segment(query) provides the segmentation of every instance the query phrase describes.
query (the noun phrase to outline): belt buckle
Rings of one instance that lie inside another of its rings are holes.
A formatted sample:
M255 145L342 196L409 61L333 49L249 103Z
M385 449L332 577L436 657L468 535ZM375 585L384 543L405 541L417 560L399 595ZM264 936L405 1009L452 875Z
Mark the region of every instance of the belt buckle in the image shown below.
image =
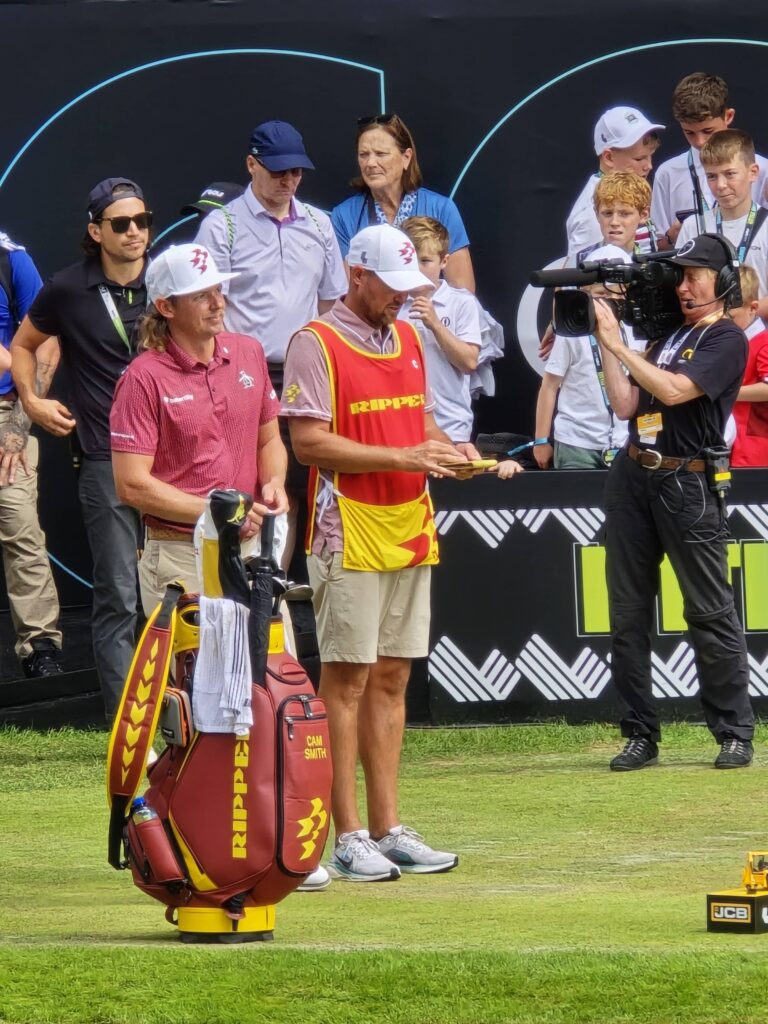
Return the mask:
M656 470L661 467L663 456L656 449L644 449L642 453L644 456L648 455L653 456L655 460L653 464L648 464L644 461L641 461L641 465L646 469L650 471Z

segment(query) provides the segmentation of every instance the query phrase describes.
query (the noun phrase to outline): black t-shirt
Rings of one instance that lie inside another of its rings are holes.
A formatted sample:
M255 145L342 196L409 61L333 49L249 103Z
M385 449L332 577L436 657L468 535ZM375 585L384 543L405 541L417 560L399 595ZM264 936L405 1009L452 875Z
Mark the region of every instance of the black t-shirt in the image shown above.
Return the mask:
M636 446L655 449L663 455L689 457L699 454L703 448L724 444L724 431L743 377L749 344L743 331L727 317L707 326L690 329L684 326L651 348L647 356L649 362L673 373L685 374L703 390L703 395L678 405L667 406L640 387L637 415L629 422L629 438ZM650 436L658 425L659 415L662 423L654 439ZM637 427L645 422L645 433Z
M59 337L72 389L72 411L77 421L78 437L85 456L96 459L111 458L109 416L116 382L136 352L137 324L146 308L147 300L143 273L127 286L118 285L106 279L99 257L87 259L58 272L43 286L28 312L32 325L41 332ZM130 346L126 345L114 325L99 290L99 284L105 284L113 298L117 312L124 325Z

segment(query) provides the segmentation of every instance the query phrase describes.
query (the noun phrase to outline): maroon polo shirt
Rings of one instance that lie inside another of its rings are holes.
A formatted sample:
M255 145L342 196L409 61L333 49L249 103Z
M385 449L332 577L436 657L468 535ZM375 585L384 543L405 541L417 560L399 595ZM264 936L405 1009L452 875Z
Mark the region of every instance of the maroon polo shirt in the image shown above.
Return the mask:
M215 337L214 357L206 366L169 341L166 352L145 351L130 364L117 384L110 419L112 451L154 456L151 475L188 493L203 496L216 488L236 488L257 497L260 493L257 464L259 428L277 417L279 405L269 377L261 343L247 336L222 332Z

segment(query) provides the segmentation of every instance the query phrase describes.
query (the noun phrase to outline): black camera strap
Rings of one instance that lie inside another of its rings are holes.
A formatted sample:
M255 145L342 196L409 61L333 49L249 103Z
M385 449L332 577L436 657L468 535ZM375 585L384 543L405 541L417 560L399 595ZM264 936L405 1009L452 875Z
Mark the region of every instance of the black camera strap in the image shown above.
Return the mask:
M694 205L696 212L697 225L699 234L704 232L706 228L703 215L710 208L704 195L695 165L692 153L689 150L688 157L688 166L692 184Z

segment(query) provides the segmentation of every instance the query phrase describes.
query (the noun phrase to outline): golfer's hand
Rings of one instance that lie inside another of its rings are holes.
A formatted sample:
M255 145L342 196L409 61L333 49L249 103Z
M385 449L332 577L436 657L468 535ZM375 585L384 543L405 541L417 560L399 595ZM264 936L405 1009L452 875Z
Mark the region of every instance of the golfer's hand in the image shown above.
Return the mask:
M283 484L268 482L262 487L262 502L271 515L278 515L287 512L289 507L289 500Z
M66 406L56 400L50 399L37 399L26 404L25 411L30 420L56 436L65 436L71 432L76 425L76 421Z
M469 461L466 456L460 453L451 443L435 440L428 440L416 446L400 449L400 469L411 472L425 472L435 477L456 477L453 467L459 467Z

